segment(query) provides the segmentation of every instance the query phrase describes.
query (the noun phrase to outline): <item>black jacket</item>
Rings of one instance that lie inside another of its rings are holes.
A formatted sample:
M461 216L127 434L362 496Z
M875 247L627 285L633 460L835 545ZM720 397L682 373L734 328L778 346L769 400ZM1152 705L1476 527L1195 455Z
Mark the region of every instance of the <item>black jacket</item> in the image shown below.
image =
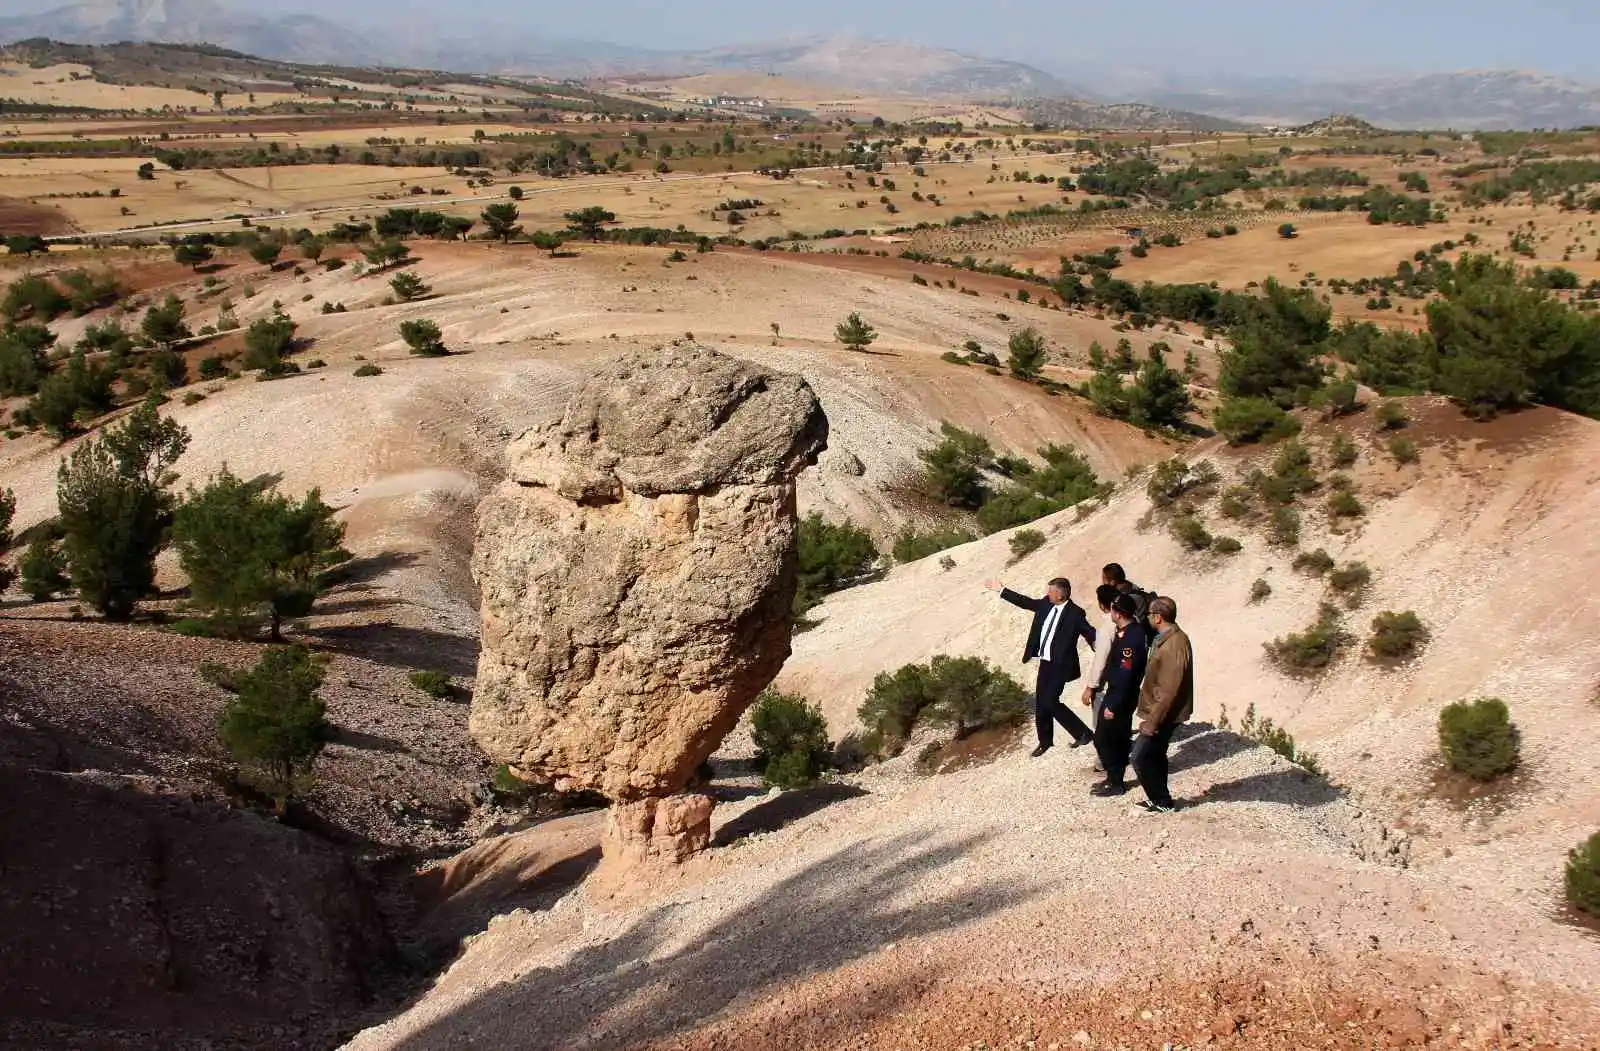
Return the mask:
M1117 715L1131 717L1136 709L1148 658L1148 645L1144 628L1137 620L1118 632L1110 650L1103 675L1103 681L1107 688L1100 708L1111 708Z
M1089 623L1082 608L1069 600L1064 605L1053 635L1049 663L1069 681L1077 679L1081 674L1077 645L1077 641L1081 636L1092 649L1096 639L1095 629ZM1024 663L1039 656L1041 637L1046 619L1053 606L1048 597L1031 598L1003 588L1000 594L1003 599L1013 605L1033 612L1033 619L1025 648Z

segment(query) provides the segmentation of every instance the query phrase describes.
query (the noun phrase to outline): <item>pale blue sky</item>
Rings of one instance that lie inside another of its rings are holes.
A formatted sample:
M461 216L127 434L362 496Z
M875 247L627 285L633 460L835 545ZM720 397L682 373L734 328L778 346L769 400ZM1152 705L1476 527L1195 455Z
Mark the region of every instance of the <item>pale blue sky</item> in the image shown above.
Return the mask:
M1310 5L1274 0L1230 0L1224 4L1179 0L1069 5L1057 0L866 0L804 0L798 3L769 3L758 0L594 0L576 4L557 0L232 0L232 5L263 14L297 9L336 19L403 19L444 35L469 35L473 22L512 24L529 33L665 49L694 48L765 41L790 36L849 32L1025 61L1069 77L1076 61L1174 73L1293 74L1392 71L1444 71L1469 68L1524 68L1600 82L1600 0L1346 0ZM18 13L58 6L60 0L0 0L0 12Z

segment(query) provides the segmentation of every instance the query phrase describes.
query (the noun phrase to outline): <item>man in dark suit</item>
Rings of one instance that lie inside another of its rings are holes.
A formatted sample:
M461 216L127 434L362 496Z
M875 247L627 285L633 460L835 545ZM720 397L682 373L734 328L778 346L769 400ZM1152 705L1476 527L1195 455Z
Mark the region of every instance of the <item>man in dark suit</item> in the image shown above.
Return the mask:
M1082 720L1060 701L1065 686L1081 676L1076 640L1082 637L1092 649L1096 640L1096 630L1089 624L1083 609L1070 601L1071 585L1064 577L1049 581L1045 598L1031 598L1012 591L998 581L988 580L984 586L999 593L1002 599L1034 614L1023 657L1025 662L1038 658L1039 665L1034 706L1038 744L1031 757L1040 757L1053 746L1054 725L1057 721L1072 735L1074 748L1091 743L1095 737Z

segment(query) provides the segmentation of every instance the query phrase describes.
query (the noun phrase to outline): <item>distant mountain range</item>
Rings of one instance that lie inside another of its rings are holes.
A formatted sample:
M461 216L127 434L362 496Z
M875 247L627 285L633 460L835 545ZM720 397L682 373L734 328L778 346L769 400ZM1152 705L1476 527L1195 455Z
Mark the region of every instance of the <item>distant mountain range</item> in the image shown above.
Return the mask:
M522 26L475 21L466 12L452 11L435 21L400 15L379 26L350 26L312 15L261 15L214 0L90 0L30 16L0 18L0 42L39 37L82 43L149 41L214 44L245 53L294 62L392 66L487 73L526 73L565 79L629 74L679 75L738 70L778 74L866 92L1026 103L1031 113L1061 113L1065 122L1093 128L1128 119L1136 125L1221 130L1240 125L1299 125L1334 112L1348 112L1385 127L1459 128L1560 127L1600 124L1600 87L1529 72L1477 71L1331 81L1273 78L1189 77L1128 68L1050 73L1030 65L912 44L836 36L692 51L655 51L601 43L551 39ZM1112 84L1121 98L1077 86L1082 83Z

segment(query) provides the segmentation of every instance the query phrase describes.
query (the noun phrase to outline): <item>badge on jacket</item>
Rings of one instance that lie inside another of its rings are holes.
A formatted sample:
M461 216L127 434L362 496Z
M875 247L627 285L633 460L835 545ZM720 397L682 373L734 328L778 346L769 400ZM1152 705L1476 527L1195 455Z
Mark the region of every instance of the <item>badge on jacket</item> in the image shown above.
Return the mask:
M1122 652L1121 668L1132 670L1134 652L1132 648L1124 648Z

